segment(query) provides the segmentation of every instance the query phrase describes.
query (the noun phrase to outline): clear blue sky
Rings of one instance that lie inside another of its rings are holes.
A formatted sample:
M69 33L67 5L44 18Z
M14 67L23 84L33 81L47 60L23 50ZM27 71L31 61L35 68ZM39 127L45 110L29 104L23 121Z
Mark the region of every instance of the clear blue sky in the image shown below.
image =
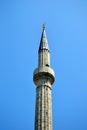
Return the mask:
M42 25L45 21L47 27L46 28L46 32L48 39L50 49L51 53L51 65L53 69L54 67L56 78L55 83L54 83L52 92L53 102L53 130L87 130L87 0L35 0L0 0L0 130L34 130L34 125L35 103L35 86L32 79L33 75L33 70L37 67L38 57L38 50L42 29Z

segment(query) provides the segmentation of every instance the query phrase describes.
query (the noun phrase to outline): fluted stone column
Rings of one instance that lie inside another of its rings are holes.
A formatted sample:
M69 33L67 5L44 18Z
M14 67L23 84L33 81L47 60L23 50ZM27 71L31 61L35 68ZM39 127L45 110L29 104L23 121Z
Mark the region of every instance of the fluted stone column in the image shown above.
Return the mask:
M52 93L51 95L52 91L52 87L51 85L53 84L54 80L54 72L51 68L50 65L50 53L47 40L44 26L43 29L43 30L41 38L40 45L38 53L38 67L39 68L35 69L33 76L33 79L36 86L36 100L35 117L35 130L52 130Z

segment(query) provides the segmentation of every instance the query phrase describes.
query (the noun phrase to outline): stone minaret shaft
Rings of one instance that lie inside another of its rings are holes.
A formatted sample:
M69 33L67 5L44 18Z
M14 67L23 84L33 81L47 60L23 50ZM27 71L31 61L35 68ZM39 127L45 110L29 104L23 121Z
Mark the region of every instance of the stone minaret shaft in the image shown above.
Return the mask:
M35 120L35 130L52 130L52 98L51 94L52 88L51 84L52 85L54 81L54 72L50 67L50 51L49 49L47 40L45 30L45 26L44 24L43 28L40 44L40 46L38 52L38 67L39 68L35 69L33 77L34 82L36 86L36 103Z

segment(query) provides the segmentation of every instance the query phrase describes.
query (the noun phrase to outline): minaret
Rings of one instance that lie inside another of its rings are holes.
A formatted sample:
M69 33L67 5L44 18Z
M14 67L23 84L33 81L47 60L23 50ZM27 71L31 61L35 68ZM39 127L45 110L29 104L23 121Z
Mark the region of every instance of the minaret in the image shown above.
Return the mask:
M43 25L43 27L41 39L39 48L38 53L38 68L35 69L33 76L33 80L36 86L36 100L35 121L35 130L52 130L52 98L51 94L52 90L52 86L51 85L53 84L54 80L54 72L52 68L50 66L50 52L47 39L45 29L45 25Z

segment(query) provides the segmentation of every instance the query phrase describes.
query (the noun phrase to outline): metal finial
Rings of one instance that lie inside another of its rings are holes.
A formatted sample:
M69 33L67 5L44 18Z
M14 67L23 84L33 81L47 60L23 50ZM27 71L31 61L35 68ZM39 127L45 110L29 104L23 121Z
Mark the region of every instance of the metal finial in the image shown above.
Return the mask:
M46 26L46 24L43 24L42 28L43 26L43 30L45 30Z

